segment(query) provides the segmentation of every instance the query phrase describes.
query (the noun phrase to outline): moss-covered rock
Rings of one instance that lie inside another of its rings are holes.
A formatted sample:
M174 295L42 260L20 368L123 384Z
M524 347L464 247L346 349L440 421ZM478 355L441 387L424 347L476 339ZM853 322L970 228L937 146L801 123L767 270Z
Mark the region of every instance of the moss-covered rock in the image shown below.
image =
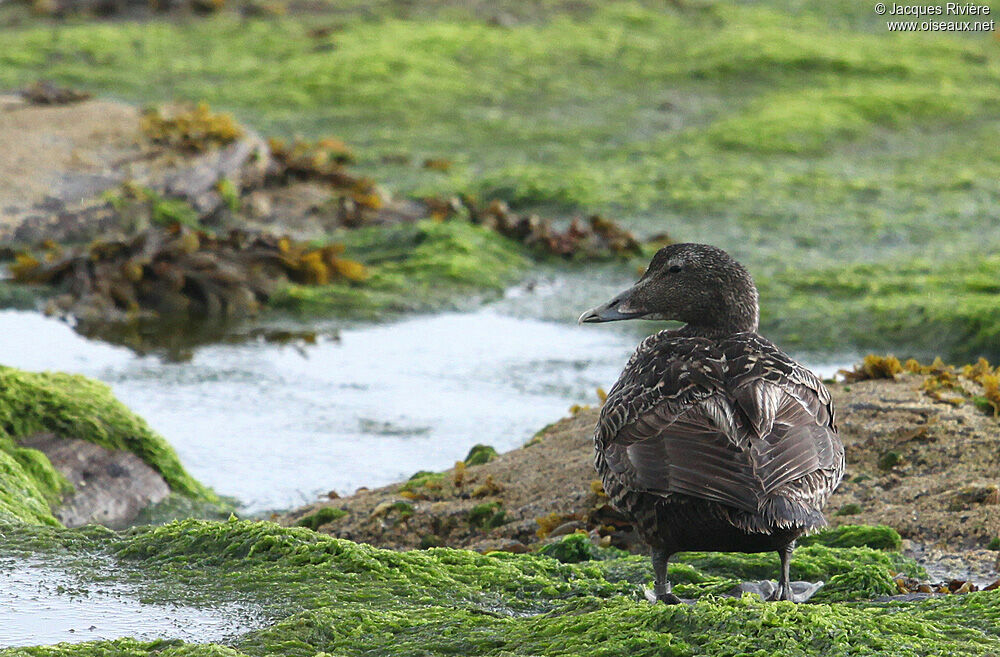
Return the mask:
M737 600L713 595L755 569L752 555L735 555L726 563L709 560L671 565L671 574L681 595L699 598L695 605L649 605L639 590L652 580L648 558L630 556L571 564L538 555L489 554L441 548L400 553L332 538L301 528L284 529L270 523L186 521L156 528L144 527L121 533L19 526L6 530L0 554L60 555L85 553L110 558L117 577L135 586L144 600L207 605L237 598L260 606L263 625L227 646L121 640L3 651L2 656L189 655L313 655L322 652L344 655L569 655L598 653L602 655L758 655L781 656L869 654L918 655L991 655L1000 650L1000 592L986 592L914 602L873 603L866 600L884 593L891 580L882 574L884 553L866 548L811 547L796 552L792 569L831 582L827 603L765 603L748 596ZM749 568L735 566L746 558ZM903 570L917 567L909 560Z
M220 501L213 492L195 480L185 471L173 449L141 419L119 402L106 385L82 376L51 372L36 373L0 366L0 520L50 524L58 524L50 511L72 487L40 451L19 446L18 439L42 432L85 440L110 449L131 451L160 474L175 493L194 500L216 504Z
M345 510L333 507L325 507L312 514L306 516L298 520L296 526L306 527L315 530L321 526L347 515Z
M464 460L465 465L469 466L482 465L491 461L497 456L497 452L492 446L479 444L472 447Z

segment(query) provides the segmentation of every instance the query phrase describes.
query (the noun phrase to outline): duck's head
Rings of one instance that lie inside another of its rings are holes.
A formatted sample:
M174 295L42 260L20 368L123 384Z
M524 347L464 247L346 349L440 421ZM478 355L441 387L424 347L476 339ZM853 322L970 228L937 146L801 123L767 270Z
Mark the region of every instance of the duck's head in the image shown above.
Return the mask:
M668 245L655 254L648 268L636 284L607 302L583 313L579 319L580 324L635 319L674 320L685 322L693 331L709 333L733 333L756 330L758 325L758 294L752 278L745 268L723 250L706 244L685 243Z

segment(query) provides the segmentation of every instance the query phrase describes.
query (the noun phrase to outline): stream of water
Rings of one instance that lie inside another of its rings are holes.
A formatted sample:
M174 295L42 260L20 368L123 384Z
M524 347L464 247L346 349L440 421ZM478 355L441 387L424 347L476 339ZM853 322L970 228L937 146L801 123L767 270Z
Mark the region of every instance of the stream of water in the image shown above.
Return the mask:
M260 613L253 605L230 602L214 602L210 609L178 604L154 604L141 601L141 590L118 581L87 583L56 565L21 559L0 559L0 648L59 643L71 643L125 637L148 641L161 638L203 642L226 642L260 625ZM101 564L95 561L92 576L100 570Z

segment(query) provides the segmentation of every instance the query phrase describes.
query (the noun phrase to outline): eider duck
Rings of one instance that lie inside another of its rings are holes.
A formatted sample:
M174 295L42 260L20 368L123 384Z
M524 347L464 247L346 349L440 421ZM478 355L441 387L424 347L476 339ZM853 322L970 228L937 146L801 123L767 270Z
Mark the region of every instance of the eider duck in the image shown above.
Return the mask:
M723 250L708 245L687 243L668 245L657 252L645 273L633 287L580 316L580 324L642 318L685 322L683 328L662 331L643 340L608 395L595 430L595 467L613 504L632 519L643 540L650 546L655 577L654 599L670 604L678 603L667 578L667 564L673 553L696 550L751 552L777 551L781 561L780 581L768 599L802 601L789 582L789 564L796 537L827 524L821 510L844 473L844 448L837 434L831 396L819 378L758 334L758 292L748 271Z

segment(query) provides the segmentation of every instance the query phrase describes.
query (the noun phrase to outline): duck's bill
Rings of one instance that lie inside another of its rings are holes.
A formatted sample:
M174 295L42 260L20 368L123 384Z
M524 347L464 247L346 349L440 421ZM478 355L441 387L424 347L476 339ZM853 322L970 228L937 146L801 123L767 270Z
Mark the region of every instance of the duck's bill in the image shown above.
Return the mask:
M606 303L586 311L578 318L578 323L595 323L617 321L638 318L644 316L644 312L636 312L628 307L628 303L632 290L630 289L618 295Z

